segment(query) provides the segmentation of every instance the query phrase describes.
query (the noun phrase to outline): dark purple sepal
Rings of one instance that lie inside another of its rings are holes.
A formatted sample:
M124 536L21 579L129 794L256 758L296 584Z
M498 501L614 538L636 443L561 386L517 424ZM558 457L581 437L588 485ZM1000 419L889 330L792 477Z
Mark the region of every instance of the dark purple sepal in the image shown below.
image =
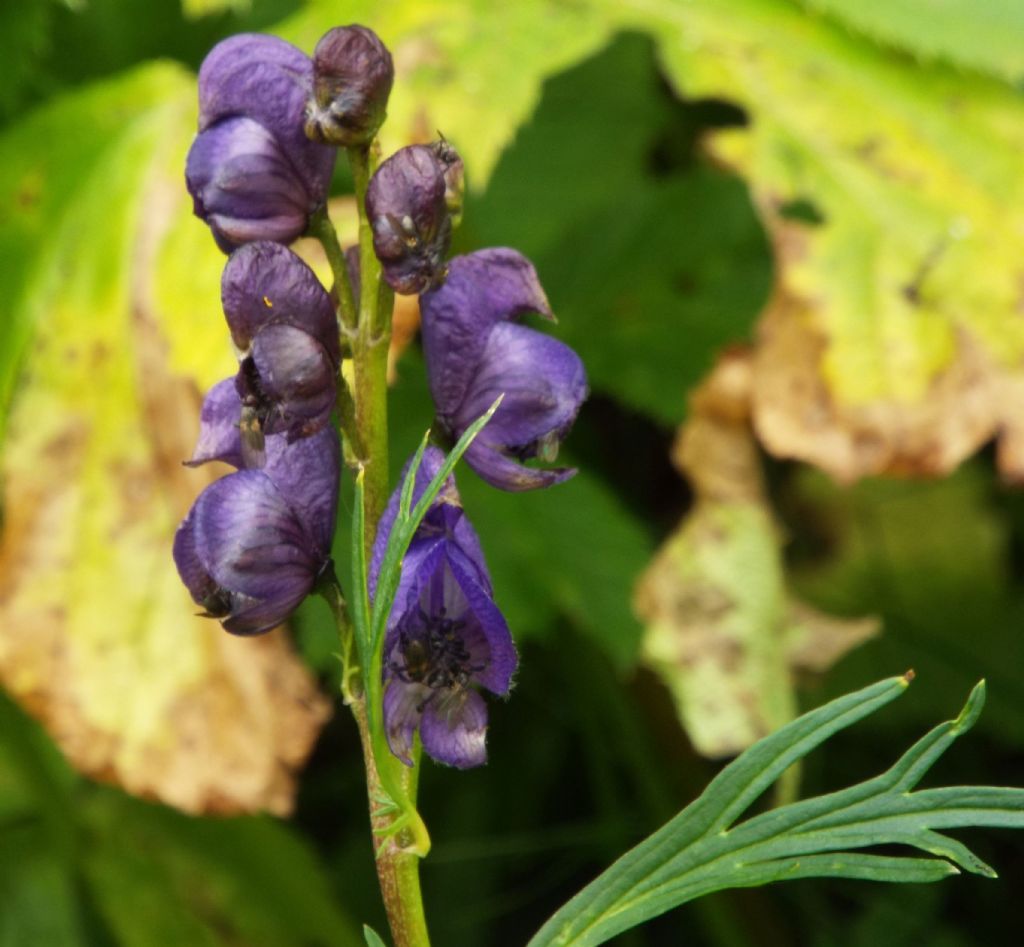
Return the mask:
M284 435L267 437L266 456L263 472L269 477L302 524L316 556L325 560L329 554L335 527L341 459L340 439L337 431L331 424L314 435L289 443Z
M444 279L446 268L444 259L450 243L452 227L452 213L448 205L449 190L452 185L453 149L445 143L443 160L437 147L432 145L413 145L401 149L380 165L367 187L366 207L373 233L374 250L382 265L384 278L396 292L406 295L420 293Z
M239 430L241 408L234 377L220 381L210 389L204 399L200 414L200 433L191 459L185 462L187 466L194 467L210 461L221 461L239 468L243 466L242 448Z
M404 559L407 565L415 565L416 560L424 555L434 543L450 539L458 545L476 565L479 580L490 594L492 586L477 533L463 512L461 501L453 475L449 475L419 527ZM399 480L399 485L392 494L379 521L368 570L368 583L371 599L375 593L376 585L388 541L399 511L401 489L411 465L411 458L403 467ZM434 445L427 445L416 474L411 499L410 510L416 506L430 482L445 462L445 453ZM396 601L403 597L403 588L407 589L417 569L412 567L403 569Z
M306 106L305 134L311 139L343 147L364 146L370 143L386 117L386 108L394 78L394 67L390 53L376 34L365 26L352 25L332 28L317 42L312 59L313 63L312 95Z
M275 136L310 197L309 212L326 201L337 150L309 140L303 130L305 106L312 89L312 61L299 49L277 37L251 33L235 35L217 44L204 59L199 72L199 132L203 131L228 118L244 116L259 123Z
M424 708L420 726L422 743L427 754L437 761L456 768L465 769L483 765L487 762L486 737L488 717L486 705L481 695L476 691L465 689L460 691L443 695L428 702Z
M500 695L507 694L518 661L508 626L493 600L491 582L476 534L462 510L454 480L451 476L421 523L402 562L402 572L389 618L384 655L384 715L389 744L396 756L409 763L413 736L419 727L425 750L437 761L461 768L485 763L486 706L475 688L482 687ZM398 514L401 486L393 494L379 524L370 567L370 588L375 591L386 546ZM412 490L414 506L445 459L437 447L427 447Z
M302 330L318 340L328 353L336 368L341 360L339 330L334 307L327 292L309 266L288 248L272 242L261 241L247 244L232 253L223 271L221 283L222 304L236 350L246 356L257 333L266 326L287 325Z
M514 321L529 311L554 318L533 266L521 253L505 248L494 248L452 259L445 284L420 296L422 336L430 387L439 423L452 438L457 438L502 395L501 405L465 453L466 461L483 479L502 490L521 491L550 486L568 479L576 472L568 468L541 470L526 467L517 462L537 458L549 462L556 458L559 445L569 431L587 394L586 374L581 360L571 348L558 340Z
M250 355L241 362L236 384L244 408L251 408L263 435L285 433L289 440L310 436L323 428L329 421L336 394L336 370L323 346L306 332L287 325L271 325L259 331L253 341Z
M311 590L321 563L316 563L299 521L270 479L260 471L245 470L226 476L205 489L176 533L174 555L180 574L195 601L204 608L206 614L221 619L226 629L238 634L256 634L280 624Z
M328 561L335 514L340 458L337 433L328 428L318 435L289 446L283 437L269 437L265 468L240 470L210 485L200 495L176 533L173 556L183 581L204 614L221 619L225 629L237 634L257 634L282 623L312 589Z
M186 162L186 183L193 200L195 214L209 225L220 248L226 253L243 244L256 240L270 240L285 243L290 242L305 232L310 211L316 204L272 133L254 120L234 116L200 133L193 142Z
M476 370L491 331L499 322L511 320L527 313L536 313L553 320L549 303L532 264L518 251L505 248L491 248L451 259L444 285L423 293L420 299L422 338L430 388L439 412L445 413L461 404Z

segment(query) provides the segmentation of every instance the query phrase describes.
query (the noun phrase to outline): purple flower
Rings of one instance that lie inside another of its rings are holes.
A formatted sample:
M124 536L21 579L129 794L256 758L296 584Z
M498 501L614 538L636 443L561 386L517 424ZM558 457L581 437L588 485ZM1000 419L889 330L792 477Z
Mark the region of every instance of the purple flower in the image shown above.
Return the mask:
M394 79L394 67L390 53L375 33L367 27L352 25L331 29L319 40L313 54L313 94L307 105L305 131L309 138L345 147L367 145L372 140L386 116L386 107Z
M305 232L310 214L325 203L337 151L308 139L303 130L305 105L312 86L312 62L304 53L279 38L258 34L240 34L218 43L205 59L199 72L199 133L189 152L185 178L197 215L209 224L219 246L226 252L251 240L264 239L287 243Z
M380 165L367 188L366 206L373 233L374 250L382 264L384 278L395 291L402 294L419 294L445 277L444 257L449 247L453 225L461 215L462 183L462 161L448 142L441 141L430 145L413 145L401 149Z
M329 560L336 510L340 454L337 432L329 426L311 437L289 444L284 436L267 437L265 465L260 469L242 469L211 484L200 495L176 533L173 550L178 572L193 598L207 616L219 618L227 631L245 636L265 632L284 621L312 589ZM202 409L200 439L190 466L216 459L238 464L243 454L238 426L242 408L231 378L216 385L208 394Z
M533 458L553 461L587 394L586 375L580 358L566 344L514 321L529 311L553 318L533 265L517 251L495 247L452 259L445 284L420 296L423 341L429 383L441 428L455 439L503 393L504 401L464 455L468 463L484 480L501 489L519 491L548 486L566 480L575 473L574 469L531 469L516 462Z
M454 479L450 477L417 531L403 560L401 578L389 618L384 650L384 720L389 744L394 754L408 764L414 735L418 727L425 751L436 760L460 769L486 763L487 708L477 686L505 696L518 660L507 624L494 602L491 583L477 535L463 513ZM379 524L370 570L370 589L373 594L389 536L398 512L400 489L393 494ZM414 504L445 460L441 450L428 446L415 480Z
M289 249L273 242L261 241L245 245L231 255L222 275L222 304L241 363L236 382L245 410L242 426L253 435L246 444L258 453L261 435L285 432L290 440L316 433L328 422L335 398L337 373L341 358L339 330L332 301L310 268Z

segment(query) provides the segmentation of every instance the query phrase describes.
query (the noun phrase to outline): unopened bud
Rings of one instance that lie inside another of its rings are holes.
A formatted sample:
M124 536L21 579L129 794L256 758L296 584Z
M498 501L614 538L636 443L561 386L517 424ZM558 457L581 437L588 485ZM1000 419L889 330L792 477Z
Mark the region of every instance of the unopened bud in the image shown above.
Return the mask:
M394 67L390 53L375 33L366 27L353 25L333 28L320 39L313 53L313 93L306 107L305 133L310 139L346 147L365 145L371 141L385 119L387 103L394 79Z
M446 272L445 257L450 243L453 220L452 208L461 213L461 161L451 146L443 141L429 145L413 145L399 150L380 166L368 185L366 205L373 233L374 250L382 264L384 278L396 292L406 295L420 293L442 281Z

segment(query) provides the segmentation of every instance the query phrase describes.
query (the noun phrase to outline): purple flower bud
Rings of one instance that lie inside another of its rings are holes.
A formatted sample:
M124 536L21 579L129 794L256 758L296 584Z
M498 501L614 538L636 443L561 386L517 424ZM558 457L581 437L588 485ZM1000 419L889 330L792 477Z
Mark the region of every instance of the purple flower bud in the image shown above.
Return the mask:
M199 76L199 132L187 161L186 182L195 202L195 213L209 224L220 247L226 251L257 238L288 243L306 231L309 215L326 201L336 150L308 140L303 131L305 102L312 84L312 62L301 51L276 37L244 33L226 40L214 47L203 62Z
M461 162L451 146L444 141L430 145L413 145L399 150L380 166L369 183L366 200L367 212L373 232L374 249L382 264L384 278L396 292L409 295L422 292L443 279L445 274L444 258L450 243L453 221L449 201L461 214Z
M313 95L307 104L305 133L311 139L346 147L364 145L371 141L386 117L386 108L394 77L394 67L390 53L375 33L367 27L352 25L332 29L319 40L313 54Z
M230 256L222 277L222 299L224 310L241 362L236 385L247 413L243 417L242 426L253 434L252 449L258 455L261 435L286 432L290 439L307 436L321 429L329 419L334 402L341 355L338 324L330 298L310 268L290 250L278 244L262 241L245 245Z
M576 472L566 468L542 470L523 467L518 461L534 458L553 461L588 392L583 364L574 351L560 341L513 321L529 311L553 318L533 265L516 250L493 248L452 259L445 284L420 296L422 335L429 382L441 427L455 439L503 393L504 401L464 455L468 463L483 478L500 489L519 491L548 486L566 480Z
M267 631L285 620L312 589L329 560L341 455L336 431L328 427L315 436L290 444L282 437L268 438L266 464L261 470L246 469L230 474L204 489L176 533L173 552L179 573L195 602L203 607L205 615L221 619L226 631L247 636ZM218 385L215 399L208 398L207 422L227 403L226 390ZM222 434L227 430L216 420Z
M435 760L461 769L486 763L487 708L476 688L481 687L501 696L508 693L518 659L506 622L494 602L491 583L476 534L463 513L453 478L449 478L415 535L402 564L402 574L389 619L384 654L384 721L391 751L408 764L415 730L419 728L424 749ZM393 494L378 527L370 574L371 593L375 590L384 551L398 511L400 489ZM445 460L441 450L428 446L416 476L414 504Z

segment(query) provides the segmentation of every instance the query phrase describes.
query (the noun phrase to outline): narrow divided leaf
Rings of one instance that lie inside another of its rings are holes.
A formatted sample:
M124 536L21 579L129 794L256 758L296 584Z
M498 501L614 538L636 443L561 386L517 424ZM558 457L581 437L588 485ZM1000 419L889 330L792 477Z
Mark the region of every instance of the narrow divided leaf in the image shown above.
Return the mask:
M932 729L884 773L850 788L770 810L731 827L756 798L792 764L837 731L848 726L905 692L910 675L881 682L836 700L801 717L751 747L721 772L693 804L625 855L555 914L530 942L530 947L545 945L594 945L687 901L723 888L755 886L781 880L823 876L891 882L932 882L958 873L957 867L990 878L997 873L960 842L946 837L934 829L973 826L1024 828L1024 788L956 787L911 791L952 742L976 723L984 703L985 682L976 685L959 717ZM885 844L902 844L928 853L935 858L913 858L848 851Z

